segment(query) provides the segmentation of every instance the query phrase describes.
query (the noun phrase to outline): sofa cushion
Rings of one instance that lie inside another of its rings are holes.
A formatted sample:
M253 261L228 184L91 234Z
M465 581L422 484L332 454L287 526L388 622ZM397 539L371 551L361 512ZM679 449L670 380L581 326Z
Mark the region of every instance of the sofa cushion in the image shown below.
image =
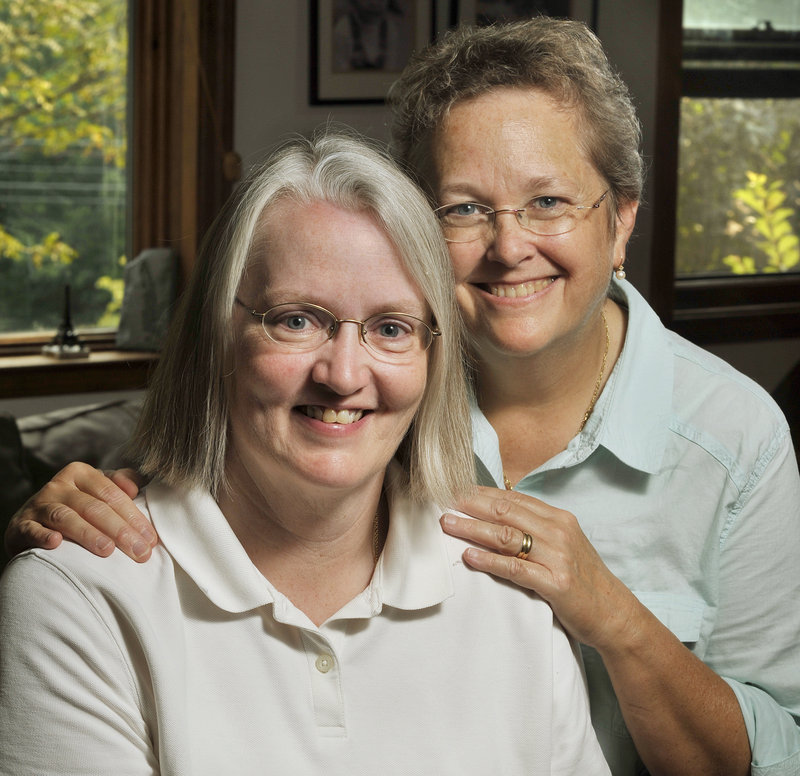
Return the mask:
M102 469L121 468L129 463L124 454L123 448L133 429L141 408L141 398L68 408L22 418L17 421L23 445L30 454L47 466L52 467L57 471L71 461L80 461Z

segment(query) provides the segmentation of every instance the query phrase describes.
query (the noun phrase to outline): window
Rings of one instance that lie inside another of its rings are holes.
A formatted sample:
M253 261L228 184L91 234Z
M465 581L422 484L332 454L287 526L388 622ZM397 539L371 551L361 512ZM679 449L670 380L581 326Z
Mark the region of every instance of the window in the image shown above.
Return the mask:
M128 164L108 167L102 180L96 171L90 185L117 198L117 213L125 190L124 226L119 215L109 236L102 239L112 294L96 286L100 276L89 280L85 290L74 293L73 313L77 321L95 325L114 320L106 317L112 297L122 289L113 283L121 276L120 256L132 258L145 248L169 246L178 253L182 279L191 268L201 234L208 227L229 192L236 172L231 164L232 130L234 21L235 0L138 0L127 3L131 16L127 25L130 43L127 72ZM12 359L0 359L0 396L131 387L107 366L96 378L87 378L96 365L52 365L43 381L41 372L27 380L21 372L9 377ZM3 333L21 324L7 322L18 313L7 313L7 307L28 307L40 316L42 305L61 313L61 297L35 305L30 300L32 286L24 286L8 298L4 281L0 279L0 319L0 356L38 353L53 331L12 335ZM9 13L32 14L32 7L46 6L54 24L61 23L48 0L6 0L0 12L0 50L4 50L16 25L6 23ZM95 352L114 347L114 331L100 328L96 333L79 331ZM91 6L91 18L97 20L100 9L119 8L120 0L67 0L58 7ZM89 165L88 156L70 160L64 179L75 186L80 168ZM83 318L83 294L97 295L97 306ZM6 227L5 208L9 189L0 189L0 226ZM95 219L79 236L94 237L100 217L95 207ZM50 259L52 272L76 269L67 262ZM0 53L0 88L7 69ZM80 370L63 386L59 376ZM51 282L59 293L65 275ZM7 103L4 96L0 100L0 121ZM119 156L123 156L121 139L117 141ZM128 179L121 178L120 170L128 170ZM6 180L7 169L0 173L0 180Z
M122 269L127 253L127 108L128 0L68 0L54 14L51 0L7 0L0 9L0 126L4 127L0 139L0 332L56 329L61 319L65 284L72 285L73 319L76 326L116 328L122 293Z
M674 222L667 219L658 225L654 249L658 309L673 328L698 341L711 341L800 335L800 0L685 0L662 11L661 66L656 168L658 213L675 212Z

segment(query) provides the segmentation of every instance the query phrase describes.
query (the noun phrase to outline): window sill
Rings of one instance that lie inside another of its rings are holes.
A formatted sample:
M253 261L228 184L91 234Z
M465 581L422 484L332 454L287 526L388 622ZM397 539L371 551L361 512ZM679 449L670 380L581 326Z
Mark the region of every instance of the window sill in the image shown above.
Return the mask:
M0 357L0 399L90 392L139 389L145 387L150 370L159 357L156 352L143 352L107 350L98 352L92 351L87 359L56 359L40 355L11 355Z
M675 284L676 291L670 328L700 344L800 337L800 275L787 273L748 277L705 279L678 279Z

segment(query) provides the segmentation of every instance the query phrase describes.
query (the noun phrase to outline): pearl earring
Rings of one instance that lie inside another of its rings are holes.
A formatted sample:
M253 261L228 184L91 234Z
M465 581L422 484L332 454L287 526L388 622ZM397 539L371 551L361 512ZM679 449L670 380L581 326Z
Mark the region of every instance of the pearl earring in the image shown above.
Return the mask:
M618 280L622 280L626 278L626 274L624 266L624 260L625 262L624 256L619 266L619 267L615 269L615 275Z

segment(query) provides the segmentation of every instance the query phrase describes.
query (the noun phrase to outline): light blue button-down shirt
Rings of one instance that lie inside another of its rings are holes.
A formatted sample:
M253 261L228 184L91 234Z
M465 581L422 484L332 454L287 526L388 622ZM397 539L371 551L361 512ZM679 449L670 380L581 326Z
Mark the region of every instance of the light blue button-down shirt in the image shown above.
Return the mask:
M753 774L760 776L800 775L800 478L786 420L770 397L755 383L714 356L665 329L645 300L629 283L613 281L612 295L630 311L625 346L584 430L569 443L567 449L524 477L515 488L573 513L607 565L682 642L731 685L741 705L752 747ZM584 649L595 727L615 776L631 776L645 772L628 734L603 663L592 649ZM502 465L496 433L477 406L472 407L474 443L481 483L503 487Z

